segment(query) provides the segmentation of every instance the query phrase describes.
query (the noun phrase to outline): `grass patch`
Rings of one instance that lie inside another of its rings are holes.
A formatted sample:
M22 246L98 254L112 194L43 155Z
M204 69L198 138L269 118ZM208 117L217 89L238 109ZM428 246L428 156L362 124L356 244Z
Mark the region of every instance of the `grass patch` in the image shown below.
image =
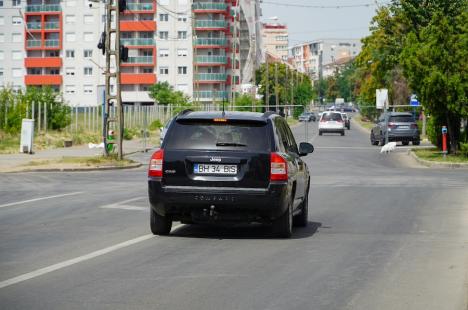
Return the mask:
M286 119L289 126L293 126L299 123L300 122L296 119L292 117L289 117Z
M57 159L49 160L45 160L31 161L23 166L34 167L42 166L45 167L53 166L66 167L98 167L115 166L120 167L127 166L136 162L128 159L118 160L116 154L108 157L104 156L86 157L64 157Z
M444 158L442 153L439 149L435 148L431 148L429 149L413 149L413 152L421 159L435 162L448 163L468 163L468 157L464 156L461 154L449 154Z
M372 121L363 116L359 114L352 118L356 121L363 127L367 129L371 130L375 125Z
M20 144L20 136L7 133L0 131L0 154L8 154L17 153L19 152Z

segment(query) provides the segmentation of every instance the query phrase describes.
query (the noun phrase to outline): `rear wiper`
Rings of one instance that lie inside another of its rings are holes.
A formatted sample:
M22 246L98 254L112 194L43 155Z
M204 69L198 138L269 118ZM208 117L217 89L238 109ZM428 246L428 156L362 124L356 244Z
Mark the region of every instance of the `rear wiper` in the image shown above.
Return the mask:
M217 141L216 146L234 146L243 147L247 146L247 145L239 143L231 142L218 142Z

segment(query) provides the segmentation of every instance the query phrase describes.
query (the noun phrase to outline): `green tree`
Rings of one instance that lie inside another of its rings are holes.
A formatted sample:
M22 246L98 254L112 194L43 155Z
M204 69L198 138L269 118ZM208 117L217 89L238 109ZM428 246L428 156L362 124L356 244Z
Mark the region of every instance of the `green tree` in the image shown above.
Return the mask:
M157 102L158 104L163 105L172 104L173 97L174 91L173 87L167 82L159 82L149 87L149 96Z

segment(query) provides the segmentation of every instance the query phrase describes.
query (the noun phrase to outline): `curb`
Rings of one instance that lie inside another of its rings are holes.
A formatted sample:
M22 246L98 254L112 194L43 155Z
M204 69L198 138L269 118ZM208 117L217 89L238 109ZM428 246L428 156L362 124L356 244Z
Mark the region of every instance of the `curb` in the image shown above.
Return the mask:
M451 163L435 162L422 159L417 156L413 151L409 150L408 151L408 155L409 155L415 159L418 163L424 166L431 168L436 168L455 169L468 169L468 163Z
M115 170L132 169L141 167L144 164L140 163L136 163L125 166L112 166L92 167L88 167L66 168L44 168L30 169L26 168L23 170L17 170L1 172L0 170L0 173L13 173L36 172L82 172L108 170Z

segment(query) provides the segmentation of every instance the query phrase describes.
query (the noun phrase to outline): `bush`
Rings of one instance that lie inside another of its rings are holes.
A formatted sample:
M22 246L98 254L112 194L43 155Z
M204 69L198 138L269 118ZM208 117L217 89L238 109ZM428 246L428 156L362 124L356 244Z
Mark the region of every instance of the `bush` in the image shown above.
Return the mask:
M123 137L124 140L131 140L136 136L138 136L139 132L137 129L131 129L133 128L127 129L129 128L124 128Z
M159 130L162 126L163 128L163 125L160 120L156 120L152 122L149 126L149 130L154 131Z
M460 143L460 152L463 156L468 157L468 143Z

